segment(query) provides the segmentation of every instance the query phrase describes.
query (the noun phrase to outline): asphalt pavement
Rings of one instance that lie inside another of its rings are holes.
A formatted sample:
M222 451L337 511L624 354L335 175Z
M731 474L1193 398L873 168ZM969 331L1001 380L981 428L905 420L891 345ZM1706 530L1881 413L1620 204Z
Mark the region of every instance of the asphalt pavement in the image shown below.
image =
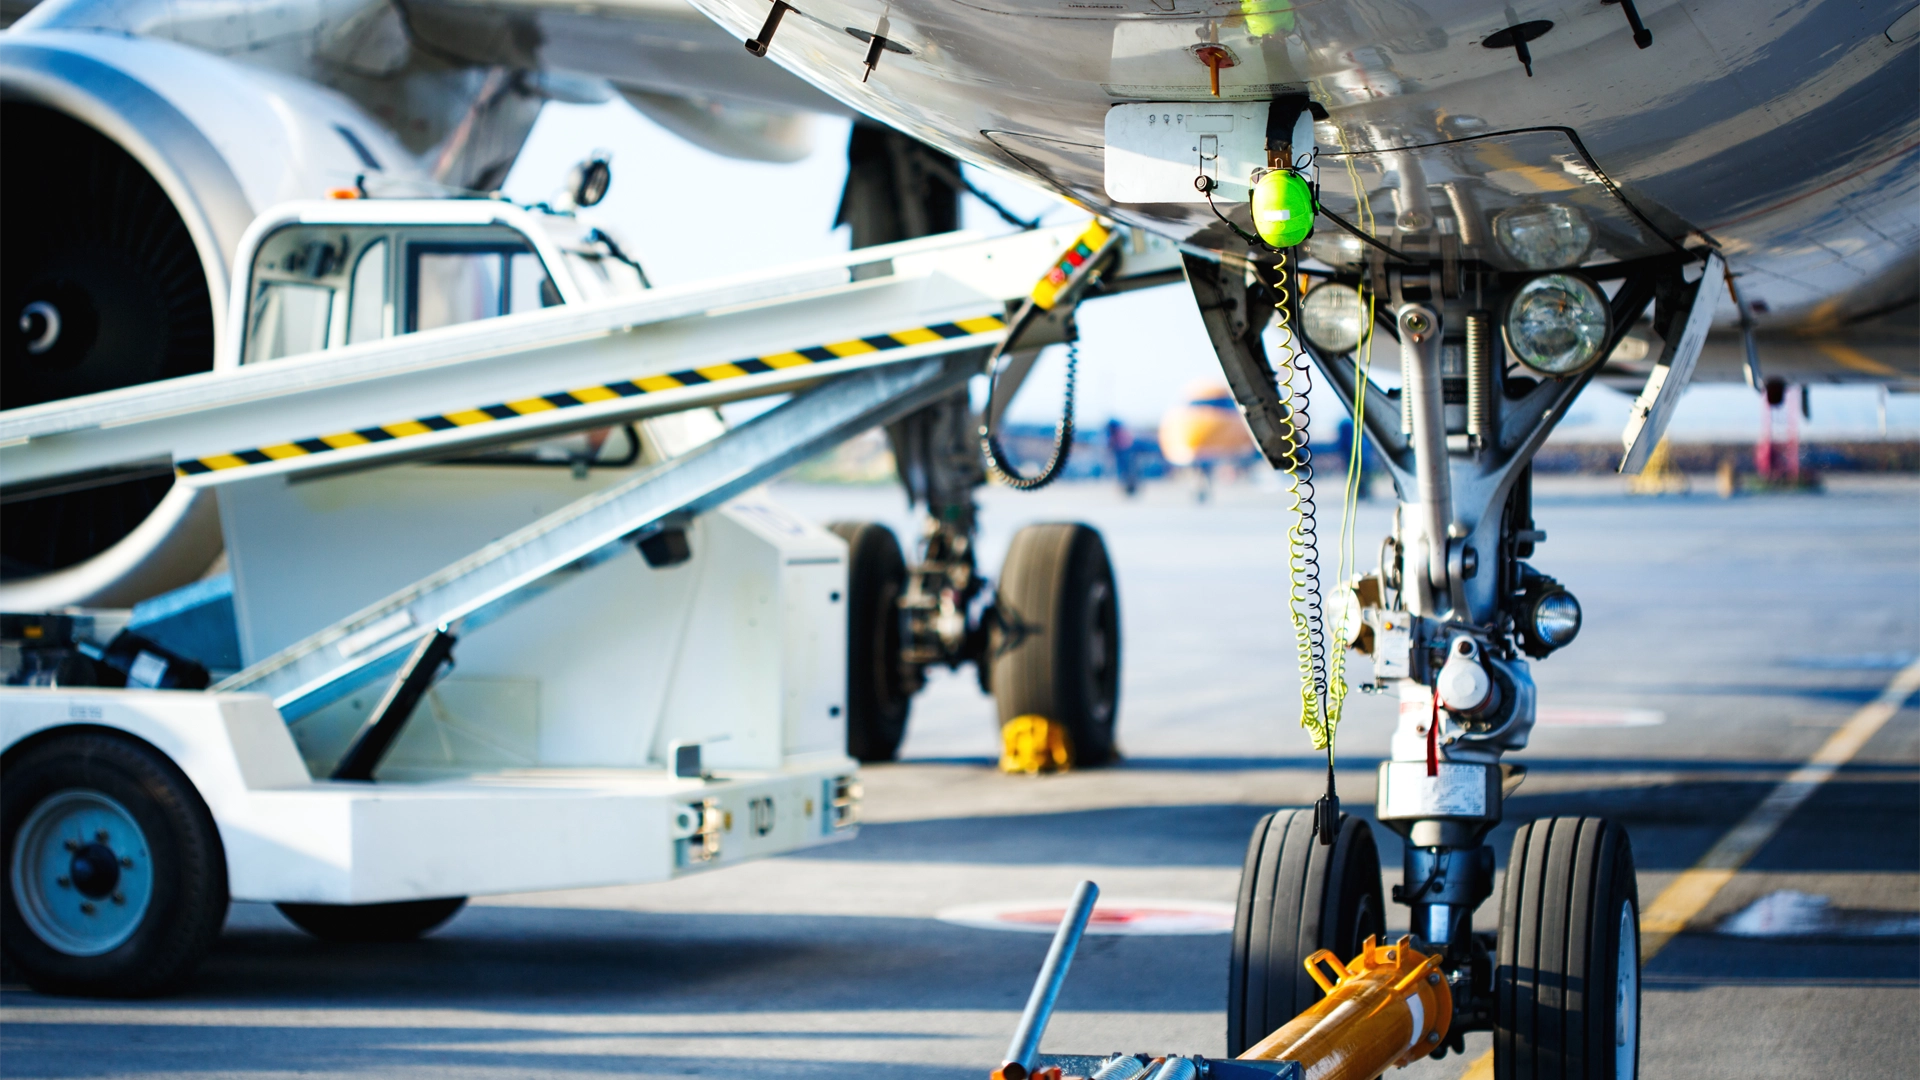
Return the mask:
M992 708L967 671L939 674L917 700L901 763L865 770L865 826L853 842L655 886L485 898L423 942L337 947L304 936L265 905L237 904L217 950L185 992L152 1002L51 999L11 985L0 991L0 1074L9 1077L817 1077L980 1078L997 1062L1046 946L1045 935L977 929L932 918L955 905L1001 900L1063 901L1083 877L1112 897L1231 902L1249 829L1268 809L1311 803L1325 768L1295 724L1291 640L1283 609L1285 494L1243 482L1200 504L1183 484L1153 485L1134 501L1095 484L984 493L983 565L995 568L1015 527L1036 520L1086 520L1103 529L1118 571L1125 632L1120 766L1035 779L998 774ZM1822 495L1630 497L1612 478L1541 479L1535 517L1549 535L1532 562L1577 593L1587 616L1578 642L1536 667L1544 719L1519 761L1531 768L1493 842L1501 857L1518 822L1552 814L1605 814L1629 827L1645 902L1686 869L1920 655L1920 481L1840 477ZM1643 1075L1656 1078L1895 1076L1920 1073L1920 713L1910 701L1806 802L1645 970ZM1228 935L1090 936L1070 975L1046 1049L1222 1052ZM1366 814L1393 718L1391 702L1354 694L1338 740L1347 809ZM893 487L781 487L776 497L809 517L888 520L910 541L914 519ZM1355 549L1370 570L1392 504L1362 503ZM1457 1078L1488 1041L1474 1035L1467 1056L1420 1062L1395 1076ZM1335 560L1336 501L1322 495L1324 560ZM1399 841L1376 826L1389 883L1398 878Z

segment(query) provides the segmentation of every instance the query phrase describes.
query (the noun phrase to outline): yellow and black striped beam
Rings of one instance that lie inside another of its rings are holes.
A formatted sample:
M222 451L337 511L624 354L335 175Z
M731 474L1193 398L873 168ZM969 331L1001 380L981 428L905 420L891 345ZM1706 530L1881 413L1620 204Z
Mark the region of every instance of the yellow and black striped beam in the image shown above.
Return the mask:
M989 315L686 370L644 377L390 423L368 428L312 437L177 462L176 474L187 477L417 436L458 428L468 428L545 411L570 408L620 398L629 398L920 345L996 333L1006 329L1001 317Z

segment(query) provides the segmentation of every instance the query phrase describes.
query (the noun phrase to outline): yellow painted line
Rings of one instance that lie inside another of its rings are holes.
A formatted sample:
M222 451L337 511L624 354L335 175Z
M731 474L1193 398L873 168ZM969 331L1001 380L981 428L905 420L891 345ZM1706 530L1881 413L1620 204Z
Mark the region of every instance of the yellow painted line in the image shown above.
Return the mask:
M905 345L915 345L936 342L944 340L940 335L927 328L916 328L894 332L890 336Z
M619 394L605 386L594 386L568 391L574 398L585 404L589 404L618 398Z
M369 441L365 437L353 432L348 432L331 435L321 436L318 440L336 449L341 449L365 444Z
M443 414L443 418L458 426L469 426L491 422L494 418L483 411L470 409L451 412Z
M1667 887L1642 914L1642 960L1651 958L1711 902L1722 886L1777 832L1786 819L1843 766L1898 712L1905 700L1920 688L1920 660L1904 669L1874 701L1860 709L1802 766L1798 768L1689 869Z
M535 397L505 403L505 406L523 415L556 409L554 404L542 397Z
M653 392L682 388L682 383L668 375L656 375L634 380L635 385L644 391Z
M1876 360L1843 343L1831 341L1818 341L1814 343L1818 350L1842 366L1862 373L1899 378L1908 375L1886 364Z
M825 349L838 357L848 357L878 351L874 346L863 340L856 339L848 341L823 345Z
M1774 835L1790 816L1880 731L1898 712L1908 697L1920 690L1920 660L1906 667L1873 702L1861 708L1802 765L1784 780L1691 867L1671 882L1641 914L1641 962L1650 960L1710 904L1717 894ZM1460 1080L1492 1080L1494 1056L1490 1050L1470 1064Z
M211 455L199 460L210 470L215 471L246 466L247 462L236 456L229 454Z
M259 448L259 452L272 459L277 460L308 455L309 451L290 443L284 443Z
M434 430L415 420L409 420L382 425L382 429L397 438L429 433Z
M998 316L984 316L963 320L958 320L954 324L970 334L981 334L1003 329L1005 324Z
M716 381L745 376L749 373L733 363L727 363L693 369L699 374L711 381Z
M782 369L808 365L813 362L808 358L797 352L788 351L758 358L770 367L777 369Z

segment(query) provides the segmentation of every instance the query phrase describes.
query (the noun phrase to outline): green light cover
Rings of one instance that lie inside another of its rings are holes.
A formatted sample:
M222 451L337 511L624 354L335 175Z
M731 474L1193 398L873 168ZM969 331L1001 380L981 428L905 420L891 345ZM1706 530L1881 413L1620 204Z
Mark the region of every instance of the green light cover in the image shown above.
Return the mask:
M1313 199L1308 183L1298 174L1282 170L1276 170L1267 173L1259 179L1252 191L1252 217L1257 232L1265 242L1276 248L1288 248L1301 244L1313 227Z

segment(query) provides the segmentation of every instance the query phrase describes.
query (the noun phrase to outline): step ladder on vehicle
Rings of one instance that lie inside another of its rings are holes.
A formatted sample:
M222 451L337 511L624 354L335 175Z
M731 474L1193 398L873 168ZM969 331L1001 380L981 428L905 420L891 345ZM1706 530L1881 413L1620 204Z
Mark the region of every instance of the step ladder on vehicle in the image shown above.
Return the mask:
M0 485L10 497L172 471L187 497L217 500L228 573L128 611L18 612L0 633L14 684L0 689L6 954L33 984L49 989L114 994L152 993L184 978L219 931L229 899L269 901L323 937L412 937L447 919L469 895L653 881L849 837L856 827L860 787L846 744L848 546L837 536L778 507L759 487L796 463L961 389L1006 337L1011 310L1075 241L1081 227L927 238L698 285L639 291L615 246L573 250L540 215L499 202L368 200L291 204L260 217L242 243L233 300L215 371L0 413ZM1129 233L1102 268L1107 289L1158 283L1179 273L1176 249ZM711 406L774 394L788 399L729 429Z

